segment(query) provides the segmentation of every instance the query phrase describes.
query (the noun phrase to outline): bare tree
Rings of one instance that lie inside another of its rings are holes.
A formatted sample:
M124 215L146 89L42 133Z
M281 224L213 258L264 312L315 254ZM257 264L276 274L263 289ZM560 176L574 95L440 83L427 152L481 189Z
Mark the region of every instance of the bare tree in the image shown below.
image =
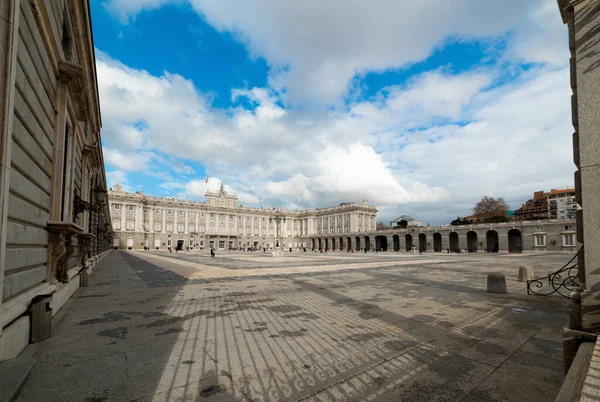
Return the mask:
M475 206L473 209L473 213L476 215L485 214L491 216L502 216L506 215L507 211L509 210L509 206L503 198L504 197L493 198L495 197L484 196Z
M379 221L378 221L376 225L376 229L379 230L384 230L389 228L390 227L383 222Z

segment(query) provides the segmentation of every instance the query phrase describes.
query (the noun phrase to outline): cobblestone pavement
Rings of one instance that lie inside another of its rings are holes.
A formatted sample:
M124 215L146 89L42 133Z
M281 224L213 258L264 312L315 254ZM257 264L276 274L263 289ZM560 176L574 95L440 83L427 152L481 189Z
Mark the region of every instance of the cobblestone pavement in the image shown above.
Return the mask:
M198 253L112 252L90 277L90 287L80 289L55 318L52 338L25 349L38 360L31 377L18 396L17 401L347 401L435 401L552 401L563 381L561 331L568 318L567 302L564 298L526 296L525 284L515 281L519 264L532 265L539 276L555 270L571 258L569 254L541 254L533 255L428 253L422 256L403 253L351 254L342 252L323 254L293 252L274 259L262 253L227 252L214 258ZM486 294L486 272L500 271L506 274L509 294Z

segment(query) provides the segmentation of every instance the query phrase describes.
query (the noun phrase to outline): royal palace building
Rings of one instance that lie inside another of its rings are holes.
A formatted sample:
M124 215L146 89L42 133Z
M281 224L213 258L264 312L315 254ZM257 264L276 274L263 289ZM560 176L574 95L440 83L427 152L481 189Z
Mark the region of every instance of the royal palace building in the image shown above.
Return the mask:
M106 195L106 181L101 143L101 118L89 0L0 0L0 361L13 359L31 342L39 341L51 335L52 319L79 287L86 285L87 277L105 255L111 251L112 231Z
M108 197L114 232L113 241L113 249L196 249L203 250L212 247L220 249L272 248L276 246L279 229L280 246L285 249L311 247L310 238L321 235L338 235L375 230L377 209L366 201L359 203L344 203L333 207L305 210L284 210L269 208L256 208L240 205L236 196L225 191L222 185L217 193L207 192L203 202L148 196L141 192L132 193L122 191L122 186L118 184L108 192Z

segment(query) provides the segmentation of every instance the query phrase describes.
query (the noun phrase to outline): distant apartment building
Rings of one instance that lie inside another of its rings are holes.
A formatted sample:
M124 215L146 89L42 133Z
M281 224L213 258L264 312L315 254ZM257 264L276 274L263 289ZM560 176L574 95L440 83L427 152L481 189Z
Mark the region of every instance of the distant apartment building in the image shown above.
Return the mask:
M552 189L548 192L538 191L534 193L534 197L526 202L522 207L514 211L514 218L518 220L543 219L574 219L576 214L575 189L569 188L567 189Z
M552 189L550 192L546 193L548 202L548 217L551 219L575 219L576 213L575 189L571 188L569 189Z
M529 200L518 209L514 211L514 215L515 219L520 220L543 219L548 218L548 199L546 193L543 191L534 192L534 197Z

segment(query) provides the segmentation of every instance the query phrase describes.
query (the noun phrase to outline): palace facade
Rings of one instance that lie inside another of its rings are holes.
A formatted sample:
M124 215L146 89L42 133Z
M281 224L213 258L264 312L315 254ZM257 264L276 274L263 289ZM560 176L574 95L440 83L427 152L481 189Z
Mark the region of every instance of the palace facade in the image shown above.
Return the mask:
M344 203L333 207L303 210L283 210L271 208L251 208L239 204L237 196L226 192L222 186L217 193L207 192L203 202L148 196L141 192L124 192L121 185L117 185L107 193L114 232L113 239L113 249L206 249L213 247L221 250L244 248L272 248L276 246L277 230L279 225L280 246L284 249L310 247L310 238L320 235L339 235L376 230L377 209L366 201L359 203ZM281 216L281 222L277 225L276 216Z
M0 361L15 358L32 341L43 339L51 333L51 319L82 284L95 266L111 250L112 232L106 194L106 181L101 142L101 118L89 0L0 0Z

